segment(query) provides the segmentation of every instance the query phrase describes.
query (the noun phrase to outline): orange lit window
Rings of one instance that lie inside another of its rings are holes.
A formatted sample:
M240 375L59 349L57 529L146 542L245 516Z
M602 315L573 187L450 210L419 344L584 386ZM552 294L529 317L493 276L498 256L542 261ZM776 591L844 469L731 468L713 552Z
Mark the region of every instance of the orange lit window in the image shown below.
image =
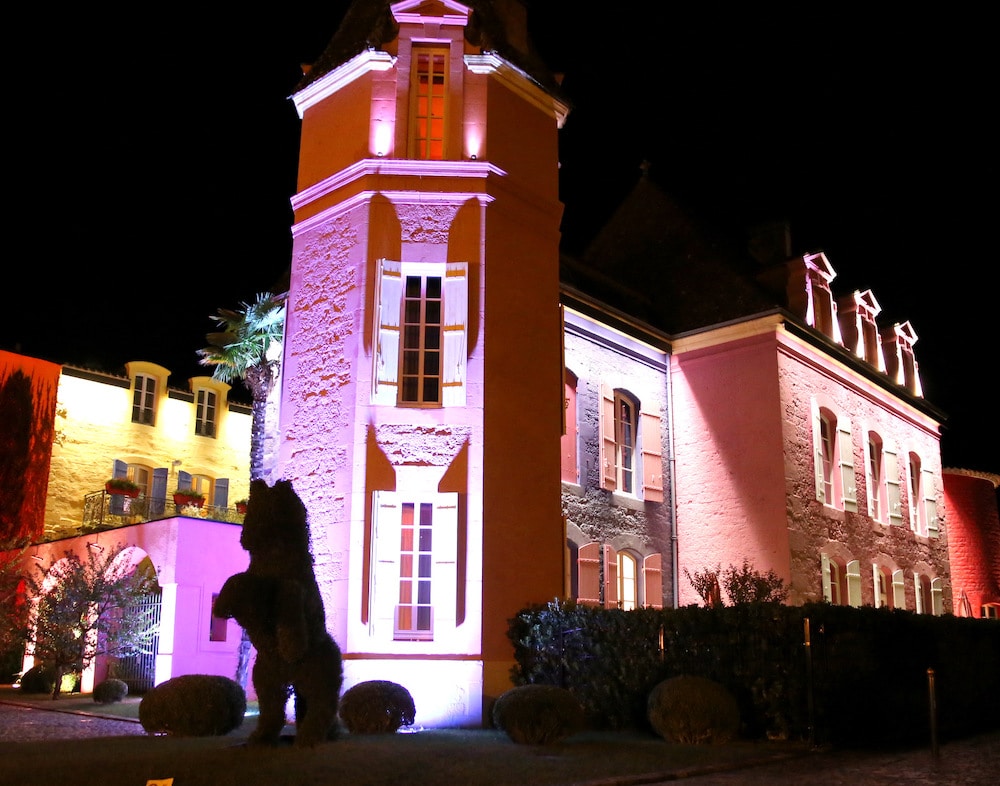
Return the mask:
M415 47L413 57L414 64L411 88L412 98L412 155L416 158L426 160L440 160L444 158L446 120L448 51L443 47Z
M433 504L427 503L414 504L406 501L401 507L401 523L399 593L396 614L395 636L396 640L407 639L430 639L433 633L432 620L431 589Z

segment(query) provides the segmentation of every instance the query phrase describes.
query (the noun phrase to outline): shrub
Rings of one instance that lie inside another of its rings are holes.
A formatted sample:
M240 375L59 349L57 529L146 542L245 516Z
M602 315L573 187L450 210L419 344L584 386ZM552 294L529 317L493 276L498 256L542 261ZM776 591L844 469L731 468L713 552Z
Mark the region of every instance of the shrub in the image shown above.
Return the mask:
M98 703L105 704L117 703L123 700L128 694L128 685L122 680L113 678L109 678L96 685L93 691L93 700Z
M26 694L37 694L52 693L55 685L55 675L54 670L43 666L35 666L30 669L21 677L20 686L20 690Z
M739 730L740 716L736 699L724 686L706 678L696 676L682 675L658 683L649 694L647 708L648 718L655 732L669 742L688 744L723 743L732 739Z
M406 688L394 682L381 680L373 680L356 684L345 692L340 701L339 714L342 722L351 734L371 734L394 733L402 726L412 725L415 717L415 707L412 697Z
M584 708L578 699L567 689L552 685L529 684L512 688L497 698L492 710L492 719L495 727L505 732L512 741L521 744L546 744L558 741L584 729Z
M208 736L221 736L229 733L242 724L246 708L246 696L241 686L229 678L213 675L185 675L167 680L146 693L139 706L139 720L147 733L162 733L183 737Z

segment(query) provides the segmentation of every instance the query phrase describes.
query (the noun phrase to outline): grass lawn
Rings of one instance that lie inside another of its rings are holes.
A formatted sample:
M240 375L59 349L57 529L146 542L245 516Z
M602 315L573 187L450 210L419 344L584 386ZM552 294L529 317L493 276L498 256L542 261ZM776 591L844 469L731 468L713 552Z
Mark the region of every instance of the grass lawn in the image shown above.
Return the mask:
M760 759L803 752L803 746L787 743L738 743L722 746L674 746L650 733L585 732L548 746L520 746L496 730L438 729L388 735L348 735L310 750L298 750L287 744L274 748L249 748L243 743L256 722L250 715L241 728L223 737L177 738L162 736L124 736L84 740L0 744L0 781L7 786L40 786L57 783L103 786L144 786L149 781L173 781L172 786L212 785L217 786L320 784L327 786L503 786L567 786L620 776L662 775L665 780L692 769L737 767ZM116 705L99 705L86 695L58 699L59 709L92 711L104 715L137 717L139 700L134 698ZM52 702L36 696L31 703Z

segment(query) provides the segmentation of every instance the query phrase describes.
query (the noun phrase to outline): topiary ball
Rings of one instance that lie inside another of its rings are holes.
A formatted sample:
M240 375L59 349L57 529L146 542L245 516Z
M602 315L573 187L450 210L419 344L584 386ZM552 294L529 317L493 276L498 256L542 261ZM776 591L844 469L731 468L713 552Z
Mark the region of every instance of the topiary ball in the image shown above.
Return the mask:
M583 729L585 725L585 714L582 704L569 690L557 686L537 684L530 684L512 688L497 698L492 710L492 719L495 727L505 732L514 742L522 744L548 744L572 735Z
M242 687L235 681L225 677L214 675L184 675L163 682L146 693L139 705L139 719L146 733L161 733L180 737L221 736L229 733L242 724L246 709L246 696Z
M723 685L703 677L683 675L666 680L656 685L649 695L647 705L647 716L655 732L669 742L687 744L724 743L734 738L739 730L740 718L738 704L735 698Z
M415 717L415 706L411 695L405 687L394 682L381 680L373 680L356 684L345 692L341 698L339 706L339 716L347 730L353 734L372 734L395 733L400 727L412 725Z
M55 673L52 669L42 666L34 666L23 674L19 683L21 691L26 694L51 694L55 686Z
M121 680L113 678L109 678L96 685L93 691L93 700L98 703L105 704L117 703L123 700L128 694L128 684Z

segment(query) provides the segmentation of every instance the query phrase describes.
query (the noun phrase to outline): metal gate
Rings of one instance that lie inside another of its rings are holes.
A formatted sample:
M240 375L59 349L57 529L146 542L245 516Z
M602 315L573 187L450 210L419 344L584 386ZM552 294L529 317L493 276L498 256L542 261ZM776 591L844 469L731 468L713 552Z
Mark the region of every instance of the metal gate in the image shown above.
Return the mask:
M125 612L130 615L141 615L146 621L149 629L157 631L138 652L119 658L114 668L114 676L127 684L130 694L142 694L154 687L156 657L158 649L162 601L162 594L158 591L144 596L141 600Z

